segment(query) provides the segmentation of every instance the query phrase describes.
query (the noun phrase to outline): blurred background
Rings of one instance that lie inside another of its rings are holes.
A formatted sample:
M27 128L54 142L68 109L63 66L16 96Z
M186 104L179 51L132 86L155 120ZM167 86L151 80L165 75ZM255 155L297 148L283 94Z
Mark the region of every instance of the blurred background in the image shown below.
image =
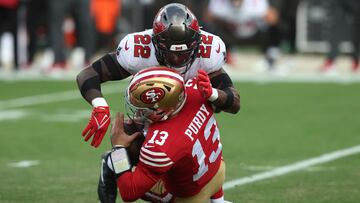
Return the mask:
M62 1L50 0L0 0L0 79L10 79L14 77L52 77L65 78L73 75L104 53L114 51L122 38L128 33L152 28L153 17L160 8L169 2L178 2L187 5L195 14L204 30L220 36L224 41L227 47L227 67L231 73L244 79L263 76L272 78L286 76L293 78L307 78L316 79L324 75L329 76L346 77L359 71L360 17L360 3L356 0L205 0L192 1L186 0L181 1L151 0L66 0Z
M100 147L95 149L83 140L81 133L88 121L92 108L81 96L75 80L76 74L82 69L105 53L115 51L119 42L126 34L151 28L154 16L160 7L171 2L179 2L188 6L196 15L204 30L220 36L227 45L227 63L225 67L241 96L241 111L237 114L220 113L216 115L221 135L226 170L225 199L233 202L264 203L290 202L295 203L358 203L360 198L360 77L359 60L360 0L196 0L190 1L137 0L0 0L0 203L31 203L98 202L96 190L100 171L99 166L101 154L110 148L109 133L105 137ZM112 116L119 111L124 112L124 91L128 81L108 82L102 85L102 91L109 104Z

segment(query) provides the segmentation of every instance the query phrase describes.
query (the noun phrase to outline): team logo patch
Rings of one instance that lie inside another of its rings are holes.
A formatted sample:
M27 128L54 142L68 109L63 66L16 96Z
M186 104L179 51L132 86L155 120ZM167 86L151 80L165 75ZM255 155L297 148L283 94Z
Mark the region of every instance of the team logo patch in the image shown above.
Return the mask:
M142 102L144 102L146 104L151 104L155 103L159 101L164 97L165 93L166 92L162 89L158 87L154 87L154 88L149 89L141 94L140 98Z

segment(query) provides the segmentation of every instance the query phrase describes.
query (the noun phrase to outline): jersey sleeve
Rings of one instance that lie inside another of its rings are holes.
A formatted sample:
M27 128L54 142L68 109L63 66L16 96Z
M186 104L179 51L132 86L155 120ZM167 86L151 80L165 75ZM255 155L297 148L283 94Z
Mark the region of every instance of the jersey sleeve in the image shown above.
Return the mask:
M139 160L140 160L139 164L147 168L151 171L157 174L161 174L165 173L173 166L174 162L161 148L157 146L151 145L148 148L146 143L145 145L143 145L140 151L140 153Z
M225 63L226 57L226 48L225 44L221 38L215 35L202 31L202 34L208 37L206 38L213 37L213 39L211 45L210 57L203 57L203 60L202 67L207 73L211 73L217 71L221 69ZM206 46L208 46L207 44L203 44L205 50L206 50Z
M152 173L145 168L141 166L137 166L133 172L126 172L120 176L117 180L117 186L119 190L122 199L126 202L132 202L138 199L151 189L155 183L156 184L160 179L160 176L156 174Z
M117 48L116 55L117 60L120 65L127 71L131 74L135 74L137 72L135 68L136 68L136 62L133 56L130 54L134 52L134 45L133 47L134 40L131 34L128 34L121 40Z
M157 183L166 172L171 168L174 163L160 147L152 145L148 148L146 144L141 148L139 158L139 162L137 166L133 172L127 172L123 174L118 178L117 183L118 188L122 198L125 202L130 202L134 201L139 198L151 189L153 185Z

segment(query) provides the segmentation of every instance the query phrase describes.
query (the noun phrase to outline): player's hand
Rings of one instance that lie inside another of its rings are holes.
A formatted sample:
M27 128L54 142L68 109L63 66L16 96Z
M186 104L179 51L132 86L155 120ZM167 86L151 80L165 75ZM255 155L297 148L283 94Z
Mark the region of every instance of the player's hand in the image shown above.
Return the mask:
M120 145L126 148L127 147L131 144L133 140L135 140L140 134L141 136L141 132L137 132L133 133L130 135L126 134L124 130L124 114L118 112L116 115L112 128L111 133L111 142L113 147L117 145Z
M100 106L93 108L93 109L90 120L88 124L84 130L83 131L81 135L85 137L85 141L88 141L93 135L92 143L91 141L91 146L93 146L97 148L101 143L101 142L107 131L108 127L110 123L110 114L109 107L107 106Z
M218 94L217 90L212 87L209 76L208 75L205 71L201 69L202 70L198 70L198 74L197 76L198 80L197 81L197 85L199 90L206 99L212 102L213 101L214 101L218 98Z

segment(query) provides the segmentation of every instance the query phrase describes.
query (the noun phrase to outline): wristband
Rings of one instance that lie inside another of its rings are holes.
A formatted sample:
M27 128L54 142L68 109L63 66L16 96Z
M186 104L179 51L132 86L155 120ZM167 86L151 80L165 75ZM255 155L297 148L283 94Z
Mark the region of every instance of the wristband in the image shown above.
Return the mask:
M108 106L108 105L105 99L101 97L96 97L98 98L94 98L91 103L92 103L92 106L96 108L96 107L103 106Z
M215 101L218 97L218 93L217 89L213 88L212 89L212 93L210 97L207 99L211 102Z
M131 165L130 165L127 153L125 148L121 147L114 147L110 155L110 159L112 167L113 168L115 173L118 174L119 174L131 169Z

